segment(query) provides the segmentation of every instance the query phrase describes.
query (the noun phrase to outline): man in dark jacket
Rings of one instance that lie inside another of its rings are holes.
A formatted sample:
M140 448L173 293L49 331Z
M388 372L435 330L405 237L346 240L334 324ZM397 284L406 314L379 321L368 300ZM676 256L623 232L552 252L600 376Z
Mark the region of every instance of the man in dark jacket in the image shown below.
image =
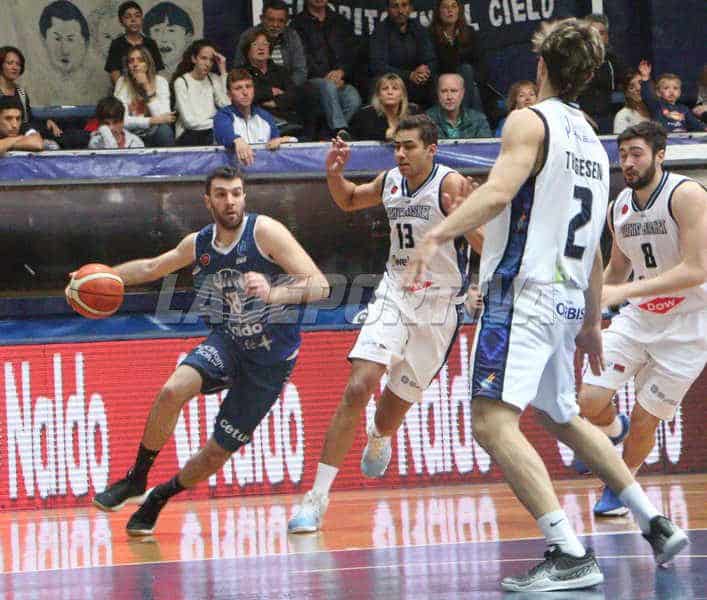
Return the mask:
M327 7L327 0L306 0L305 9L293 19L293 24L304 45L310 81L319 91L328 127L334 133L341 131L346 138L348 123L361 104L361 98L356 88L346 82L351 80L356 46L352 24L344 17Z
M614 112L612 106L612 96L613 92L619 91L626 73L626 66L611 49L609 39L609 23L607 17L602 14L591 14L584 18L600 34L606 49L604 62L596 72L593 78L577 101L583 111L589 115L598 124L600 134L609 134L613 132L613 122Z
M386 73L397 73L406 83L409 100L425 108L434 103L434 82L437 70L437 60L431 40L427 31L418 21L410 19L412 5L410 0L388 0L388 18L379 22L370 40L370 67L371 75L376 78Z

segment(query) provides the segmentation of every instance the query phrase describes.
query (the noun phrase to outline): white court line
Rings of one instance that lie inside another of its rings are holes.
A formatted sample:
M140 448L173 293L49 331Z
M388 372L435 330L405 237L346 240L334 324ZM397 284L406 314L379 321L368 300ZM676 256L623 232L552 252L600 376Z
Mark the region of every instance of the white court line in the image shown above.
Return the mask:
M413 562L398 563L379 565L368 565L353 567L345 567L303 570L294 570L288 571L292 574L303 574L348 571L401 568L402 567L435 566L463 564L468 565L472 564L470 561L441 561L437 562L433 561L420 562L412 561ZM473 564L481 563L502 563L533 562L538 560L537 556L529 558L505 559L492 559L474 560ZM646 554L644 555L597 555L596 559L653 559L653 554ZM707 558L707 555L678 555L671 562L680 559Z

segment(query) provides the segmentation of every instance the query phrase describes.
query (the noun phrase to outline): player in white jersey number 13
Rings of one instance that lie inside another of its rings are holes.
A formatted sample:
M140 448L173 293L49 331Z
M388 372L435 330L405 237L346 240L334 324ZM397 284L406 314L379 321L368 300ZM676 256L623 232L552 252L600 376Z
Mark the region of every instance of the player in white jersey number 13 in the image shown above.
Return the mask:
M368 308L366 320L350 353L351 371L344 395L327 431L312 490L307 493L298 513L289 521L288 530L292 533L306 533L319 529L328 504L328 493L340 466L353 443L361 416L370 399L379 388L382 376L388 371L388 382L378 402L374 419L367 428L368 440L361 462L362 473L370 477L382 477L391 458L391 439L412 404L421 400L422 395L444 363L460 325L461 308L469 281L469 240L478 253L481 242L480 234L470 234L468 241L462 235L444 244L431 267L428 278L415 290L404 290L400 280L422 236L454 209L453 199L461 196L470 184L457 172L435 162L438 135L435 124L424 114L400 120L394 137L396 168L379 174L373 181L357 185L343 177L343 170L350 155L350 147L338 138L334 140L326 161L328 187L336 204L347 212L383 205L390 225L390 249L385 273Z
M588 357L593 371L599 373L603 364L600 311L602 266L599 242L608 203L609 165L605 150L577 107L570 105L602 62L605 49L592 26L572 18L549 26L533 39L539 58L537 71L539 102L532 107L511 112L503 129L501 152L486 181L439 226L432 229L425 237L409 270L409 283L421 282L441 243L486 223L480 277L485 304L475 340L472 382L472 425L474 437L499 465L514 492L536 520L550 547L543 562L524 575L503 578L501 586L509 591L545 591L583 588L603 582L603 576L591 549L583 548L559 503L543 461L518 426L522 411L531 403L545 427L578 454L629 505L646 539L651 543L658 563L664 563L688 544L686 534L658 513L602 431L580 417L576 398L573 362L575 346Z
M666 145L666 133L657 123L643 122L624 131L618 138L620 163L627 186L618 196L609 210L608 225L613 235L611 258L605 271L602 305L611 306L630 301L602 334L608 368L599 376L586 374L580 394L581 414L606 432L615 443L624 442L623 457L630 470L636 473L654 446L656 429L661 420L671 420L688 389L701 373L707 360L707 198L707 192L699 183L684 176L665 172L662 167ZM618 389L631 377L635 377L636 401L629 420L625 415L618 415L612 399ZM593 510L602 516L620 516L629 510L610 488L606 488ZM574 462L580 473L587 470ZM626 281L633 271L633 281Z

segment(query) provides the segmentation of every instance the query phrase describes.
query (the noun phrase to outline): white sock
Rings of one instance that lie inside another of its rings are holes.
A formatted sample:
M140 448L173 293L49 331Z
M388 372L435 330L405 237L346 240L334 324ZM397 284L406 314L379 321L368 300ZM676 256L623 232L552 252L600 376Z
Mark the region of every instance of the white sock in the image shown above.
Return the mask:
M651 519L660 514L651 502L638 482L635 482L626 488L619 494L619 498L631 511L634 517L638 522L640 528L643 533L649 533Z
M598 426L607 436L612 437L617 437L621 433L622 429L622 423L617 414L613 421L610 425L606 426Z
M337 474L339 469L335 467L320 462L318 465L313 488L316 491L321 495L327 496Z
M548 545L553 545L559 547L561 551L576 557L581 557L585 555L586 550L578 539L563 510L558 510L546 514L540 517L537 522L547 541Z

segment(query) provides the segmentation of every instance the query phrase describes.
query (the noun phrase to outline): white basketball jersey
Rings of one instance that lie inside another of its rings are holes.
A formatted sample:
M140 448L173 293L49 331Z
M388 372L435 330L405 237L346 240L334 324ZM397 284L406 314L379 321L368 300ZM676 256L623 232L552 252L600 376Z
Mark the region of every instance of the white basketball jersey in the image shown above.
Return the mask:
M604 225L609 196L609 160L601 143L580 111L556 98L550 98L531 107L542 119L545 125L545 159L539 174L529 178L509 205L486 225L480 279L483 284L495 278L536 283L568 282L582 289L586 289Z
M674 190L683 183L691 180L685 176L664 172L662 178L643 209L639 207L630 188L624 189L618 196L612 206L611 220L617 245L631 263L635 279L651 279L670 269L682 261L680 249L679 228L672 215L671 200ZM707 283L698 286L663 296L646 298L630 298L628 302L646 311L659 314L689 312L704 310L707 306Z
M444 179L453 169L436 163L427 179L415 190L409 189L409 183L397 167L387 172L384 179L382 197L390 226L390 247L386 270L387 278L401 291L403 275L423 236L433 227L441 223L445 216L442 206L441 187ZM430 263L425 276L427 281L424 286L428 293L458 296L462 302L469 284L469 263L470 251L466 239L462 237L444 243Z

